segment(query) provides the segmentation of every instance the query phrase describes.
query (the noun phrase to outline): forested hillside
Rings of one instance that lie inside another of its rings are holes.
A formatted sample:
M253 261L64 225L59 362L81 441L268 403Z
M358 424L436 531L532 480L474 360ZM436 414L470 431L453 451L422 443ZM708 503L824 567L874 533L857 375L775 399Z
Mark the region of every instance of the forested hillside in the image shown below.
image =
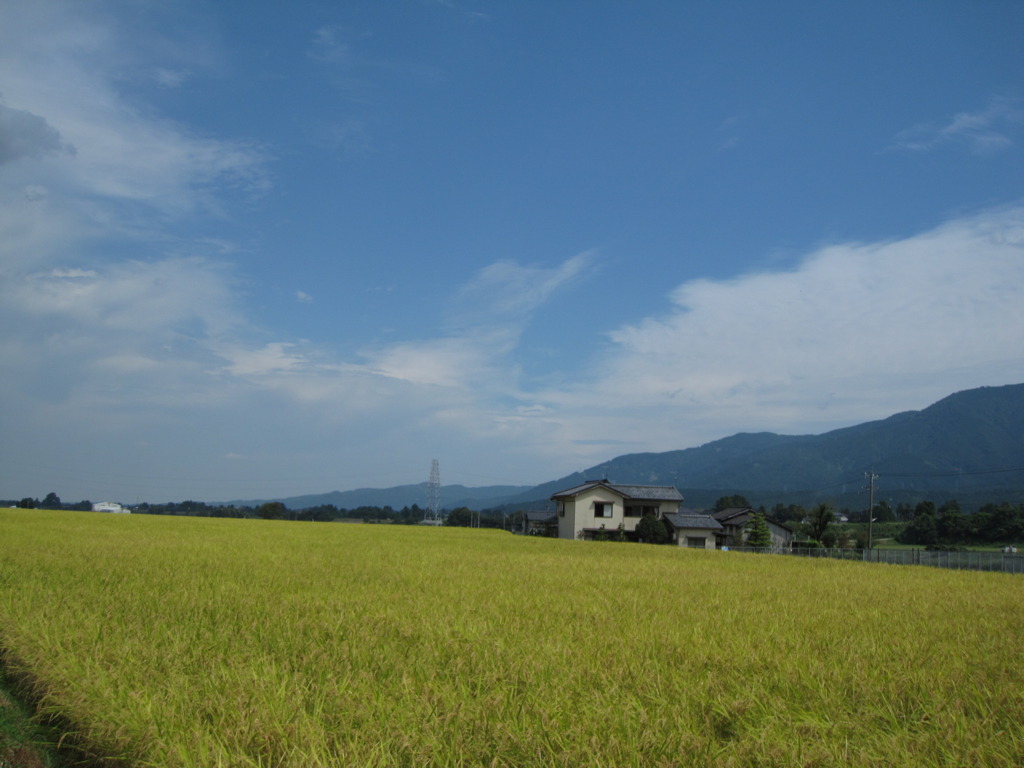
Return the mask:
M694 505L707 504L725 491L741 492L753 499L843 497L860 492L866 471L879 474L878 489L896 500L923 498L930 495L971 497L992 493L1014 499L1024 496L1024 384L988 387L956 393L920 411L903 412L884 419L818 435L787 436L770 433L739 434L686 450L624 455L584 471L546 483L518 496L515 500L540 499L585 480L604 476L616 482L676 485Z

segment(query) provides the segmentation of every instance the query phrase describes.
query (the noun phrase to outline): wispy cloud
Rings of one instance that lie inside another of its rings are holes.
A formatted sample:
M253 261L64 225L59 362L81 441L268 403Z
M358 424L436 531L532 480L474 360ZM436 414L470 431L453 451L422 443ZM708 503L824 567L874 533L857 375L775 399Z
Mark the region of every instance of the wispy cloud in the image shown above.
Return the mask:
M943 124L921 123L896 135L892 148L921 152L930 151L946 145L964 145L973 153L979 155L989 155L997 153L1014 145L1014 140L1024 127L1024 108L1019 99L1006 96L997 96L992 98L985 109L975 112L960 112Z
M534 312L587 273L593 262L592 254L584 253L569 258L555 267L526 266L510 261L496 262L482 269L457 290L450 302L451 314L443 335L400 341L363 350L359 360L345 362L341 368L321 368L333 377L339 369L346 374L372 375L416 385L454 389L464 394L471 391L485 397L504 397L515 391L521 381L513 357L523 330L529 323Z
M196 258L186 258L148 262L126 261L105 266L101 269L56 268L48 272L31 274L8 283L5 297L9 307L27 317L58 317L87 333L89 328L124 329L137 333L152 329L174 333L190 333L201 322L203 336L214 336L227 332L236 323L229 275L218 265Z
M453 311L453 318L458 323L476 325L496 322L524 322L534 310L548 301L553 294L585 275L594 262L594 255L588 251L571 257L555 267L526 266L513 261L499 261L482 269L460 289Z
M189 70L174 69L163 67L158 67L154 73L155 80L161 85L167 88L179 88L191 78L192 74Z
M313 33L308 53L309 57L317 61L333 65L348 64L352 62L352 51L351 38L353 33L348 29L340 25L326 25L316 29Z
M104 20L102 6L91 7L43 2L36 6L5 10L6 32L0 32L0 82L4 83L0 111L0 151L9 161L14 155L46 162L31 171L38 183L63 196L88 217L103 217L106 228L115 215L125 224L142 207L159 216L175 217L219 209L219 195L230 189L243 194L260 194L269 187L266 152L254 143L240 138L220 139L197 135L125 98L115 84L112 70L152 70L146 47L135 39L120 40L117 25ZM112 212L114 206L133 206L131 212ZM54 17L62 19L57 28L51 28Z
M557 387L524 378L515 361L519 334L536 310L593 268L593 256L579 255L551 268L496 262L473 276L456 293L483 323L364 349L357 359L343 359L324 347L292 339L259 342L239 309L231 274L198 259L92 268L62 267L32 274L5 289L2 322L18 321L20 334L0 343L6 408L17 408L17 420L64 419L69 434L88 429L123 435L134 446L156 430L179 442L192 432L224 436L192 451L208 453L211 468L228 453L267 453L253 465L280 469L299 454L316 467L329 459L332 434L359 449L335 448L367 471L383 459L414 462L427 444L451 445L461 465L481 472L498 457L515 465L517 474L541 479L598 462L628 450L670 450L744 431L818 432L927 404L959 388L1024 381L1024 317L1017 288L1024 283L1024 207L1009 207L953 220L930 231L888 242L835 244L809 253L794 269L751 274L724 281L689 280L666 297L667 310L607 332L611 344ZM485 294L506 292L487 314Z

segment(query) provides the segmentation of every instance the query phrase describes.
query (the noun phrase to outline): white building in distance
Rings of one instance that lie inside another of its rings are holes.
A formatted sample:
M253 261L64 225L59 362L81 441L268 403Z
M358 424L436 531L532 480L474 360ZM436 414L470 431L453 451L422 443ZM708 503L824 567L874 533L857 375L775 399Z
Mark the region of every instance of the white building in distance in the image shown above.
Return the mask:
M114 502L101 502L92 504L92 510L96 512L102 512L122 514L130 514L130 509Z

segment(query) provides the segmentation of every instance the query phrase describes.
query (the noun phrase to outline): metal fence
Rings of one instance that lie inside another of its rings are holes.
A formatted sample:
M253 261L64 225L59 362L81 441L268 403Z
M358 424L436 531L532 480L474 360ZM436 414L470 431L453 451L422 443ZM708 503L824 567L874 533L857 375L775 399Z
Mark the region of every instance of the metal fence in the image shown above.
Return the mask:
M836 559L898 565L921 565L954 569L999 572L1024 575L1024 554L1018 553L983 551L950 551L915 549L853 549L831 548L765 548L729 547L727 551L772 554L784 554L803 557Z

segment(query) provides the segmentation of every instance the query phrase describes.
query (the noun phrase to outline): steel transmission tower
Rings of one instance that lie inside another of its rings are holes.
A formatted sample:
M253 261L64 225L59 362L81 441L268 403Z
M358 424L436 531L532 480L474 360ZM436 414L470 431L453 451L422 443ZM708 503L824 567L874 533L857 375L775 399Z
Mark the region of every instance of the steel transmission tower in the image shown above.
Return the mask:
M440 512L441 508L441 487L440 480L439 463L437 459L433 459L430 474L427 490L427 507L424 520L424 524L433 525L440 525L442 521Z

